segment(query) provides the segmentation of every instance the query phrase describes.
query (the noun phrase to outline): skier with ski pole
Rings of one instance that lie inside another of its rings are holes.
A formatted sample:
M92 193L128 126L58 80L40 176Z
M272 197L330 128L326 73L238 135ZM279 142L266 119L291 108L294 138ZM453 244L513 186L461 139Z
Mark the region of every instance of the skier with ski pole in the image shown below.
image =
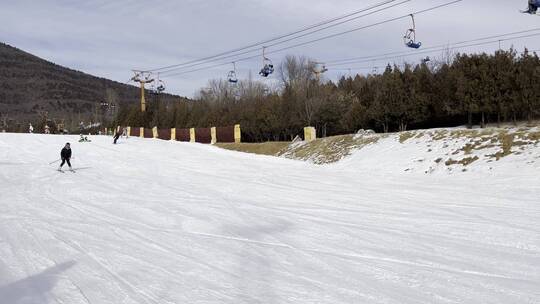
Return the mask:
M70 171L74 172L74 170L72 168L70 161L72 154L71 148L70 147L70 143L66 143L64 147L61 151L61 159L62 161L58 169L58 171L63 172L62 170L62 166L67 162Z

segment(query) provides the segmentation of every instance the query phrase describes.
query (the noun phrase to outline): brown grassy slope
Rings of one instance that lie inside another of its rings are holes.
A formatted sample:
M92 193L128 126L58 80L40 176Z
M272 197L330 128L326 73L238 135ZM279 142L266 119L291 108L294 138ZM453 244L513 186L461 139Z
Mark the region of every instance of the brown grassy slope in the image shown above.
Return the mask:
M438 152L434 154L433 162L437 164L443 163L447 166L458 165L467 166L477 161L497 161L510 155L519 155L526 149L540 144L540 128L532 126L528 127L524 126L519 128L513 127L478 129L471 130L465 129L443 129L411 131L392 134L375 134L367 136L345 135L322 138L308 143L304 142L289 143L285 142L273 142L257 144L217 144L218 147L231 150L283 157L299 160L309 161L316 164L326 164L336 162L348 156L355 151L368 145L375 144L382 138L393 137L401 144L412 144L416 146L415 141L421 140L428 146L416 145L421 153L425 148L427 152L433 152L434 146L440 146Z
M294 143L284 142L252 143L232 144L216 144L218 147L230 150L267 155L284 157L293 159L309 161L318 164L333 163L349 155L353 151L369 144L376 143L382 135L378 135L367 137L357 137L354 135L343 135L317 139L309 143L303 142L298 142Z
M220 143L216 144L216 146L224 149L236 151L241 152L273 156L277 156L280 152L288 147L290 143L288 142L266 142L264 143Z

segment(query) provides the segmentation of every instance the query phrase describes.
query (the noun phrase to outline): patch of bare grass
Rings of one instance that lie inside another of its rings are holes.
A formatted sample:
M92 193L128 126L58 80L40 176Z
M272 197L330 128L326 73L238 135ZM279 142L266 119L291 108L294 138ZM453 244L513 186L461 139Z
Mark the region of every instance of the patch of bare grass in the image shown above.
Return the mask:
M413 132L411 132L407 131L409 132L404 132L400 133L399 138L400 143L404 143L408 140L415 137L417 135Z
M317 164L326 164L336 162L351 154L353 150L359 149L367 145L377 142L380 137L378 136L362 137L358 138L353 135L343 135L341 136L336 136L319 139L297 146L292 146L280 153L281 156L296 159L305 160L309 160Z
M448 159L445 163L446 166L450 166L459 164L465 166L465 167L473 163L478 160L479 160L479 157L477 156L473 156L475 157L467 157L460 160Z
M216 146L224 149L236 151L241 152L258 154L265 155L276 156L282 151L286 149L290 144L289 142L267 142L263 143L219 143L214 146Z

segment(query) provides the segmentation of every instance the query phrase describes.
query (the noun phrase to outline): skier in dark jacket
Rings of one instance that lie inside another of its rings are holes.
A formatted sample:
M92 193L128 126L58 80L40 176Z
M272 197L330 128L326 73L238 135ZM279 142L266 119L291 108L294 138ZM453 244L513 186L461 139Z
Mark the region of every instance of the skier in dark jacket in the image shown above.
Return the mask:
M70 159L72 155L72 152L70 147L70 143L66 143L65 147L61 150L61 159L62 161L58 169L60 172L61 170L63 165L67 162L68 165L70 170L73 170L70 161Z
M115 133L114 140L114 144L116 144L118 139L119 139L122 134L122 132L119 132L119 131Z

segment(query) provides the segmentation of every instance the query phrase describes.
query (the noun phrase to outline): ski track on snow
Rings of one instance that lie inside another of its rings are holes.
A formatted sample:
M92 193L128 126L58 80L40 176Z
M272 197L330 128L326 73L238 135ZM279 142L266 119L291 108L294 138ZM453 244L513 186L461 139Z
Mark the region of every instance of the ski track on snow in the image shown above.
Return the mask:
M0 303L90 304L258 303L540 303L540 178L535 160L539 147L529 153L530 160L510 157L496 164L479 165L464 174L437 174L404 173L402 169L415 160L414 143L409 146L387 139L356 152L349 158L335 165L317 166L298 161L220 150L212 146L134 138L112 146L110 137L94 136L91 143L76 143L77 136L53 136L0 133ZM59 174L53 161L66 141L72 142L74 168L85 168L75 174Z

